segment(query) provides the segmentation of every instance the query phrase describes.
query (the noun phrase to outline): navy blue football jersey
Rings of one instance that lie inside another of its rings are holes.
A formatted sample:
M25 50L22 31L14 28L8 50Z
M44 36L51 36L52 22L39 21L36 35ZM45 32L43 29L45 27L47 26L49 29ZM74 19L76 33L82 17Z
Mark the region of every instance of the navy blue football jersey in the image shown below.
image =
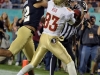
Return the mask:
M23 25L28 25L32 26L37 29L38 26L41 18L44 14L44 7L36 8L32 5L37 2L35 1L37 0L27 0L24 4L24 21Z

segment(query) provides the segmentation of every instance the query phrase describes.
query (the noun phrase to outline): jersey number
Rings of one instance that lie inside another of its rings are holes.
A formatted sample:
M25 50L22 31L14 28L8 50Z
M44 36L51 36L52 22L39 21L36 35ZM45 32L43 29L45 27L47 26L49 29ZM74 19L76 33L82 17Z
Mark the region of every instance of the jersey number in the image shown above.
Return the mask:
M29 6L26 6L26 8L24 8L24 22L26 22L30 20L29 11Z
M57 22L59 19L57 16L53 15L53 16L49 13L47 11L45 22L44 28L48 28L49 26L49 30L52 31L56 31L58 25ZM49 25L50 20L54 20L53 21L52 25Z

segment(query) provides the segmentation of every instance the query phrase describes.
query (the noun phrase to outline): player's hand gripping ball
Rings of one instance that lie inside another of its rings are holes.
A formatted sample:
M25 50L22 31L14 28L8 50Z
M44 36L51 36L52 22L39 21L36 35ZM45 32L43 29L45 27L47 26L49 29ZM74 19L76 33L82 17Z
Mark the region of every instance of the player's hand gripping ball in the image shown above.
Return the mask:
M76 19L80 18L81 14L81 11L77 9L74 10L74 15L75 19Z

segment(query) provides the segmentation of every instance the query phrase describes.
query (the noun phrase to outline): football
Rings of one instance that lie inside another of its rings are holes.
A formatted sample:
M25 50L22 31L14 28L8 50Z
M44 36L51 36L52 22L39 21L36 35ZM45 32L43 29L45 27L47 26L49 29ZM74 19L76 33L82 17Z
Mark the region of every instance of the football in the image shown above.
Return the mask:
M75 9L74 12L74 16L76 19L80 17L81 15L81 11L77 9Z

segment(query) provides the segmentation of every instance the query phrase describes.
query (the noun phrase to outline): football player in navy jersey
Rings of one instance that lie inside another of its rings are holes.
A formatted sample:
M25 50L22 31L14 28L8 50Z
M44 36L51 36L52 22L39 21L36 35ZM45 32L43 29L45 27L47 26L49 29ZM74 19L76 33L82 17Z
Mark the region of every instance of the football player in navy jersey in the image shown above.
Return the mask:
M28 0L24 3L24 7L23 11L24 9L24 15L23 13L24 19L23 26L20 28L19 29L17 33L17 36L15 40L13 41L8 50L4 49L0 49L0 56L10 57L13 56L19 52L23 49L23 51L28 60L31 61L33 54L34 56L34 50L35 52L34 48L34 44L32 39L34 32L37 28L39 24L40 20L44 13L44 9L47 5L47 1L45 0L38 1L40 0L36 1L37 0ZM32 75L34 74L30 74L28 75Z

